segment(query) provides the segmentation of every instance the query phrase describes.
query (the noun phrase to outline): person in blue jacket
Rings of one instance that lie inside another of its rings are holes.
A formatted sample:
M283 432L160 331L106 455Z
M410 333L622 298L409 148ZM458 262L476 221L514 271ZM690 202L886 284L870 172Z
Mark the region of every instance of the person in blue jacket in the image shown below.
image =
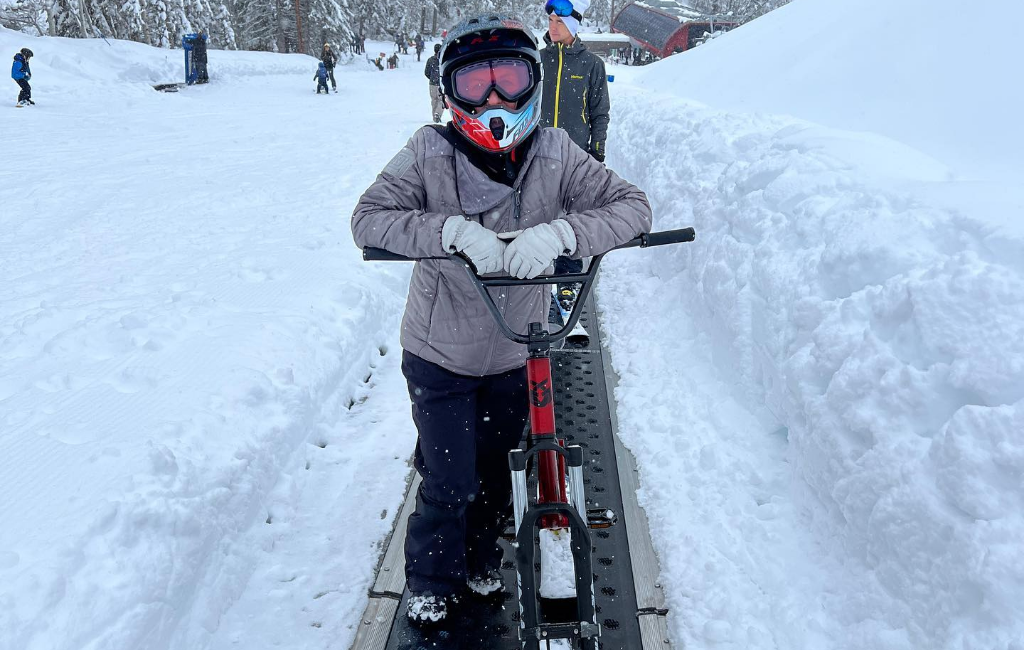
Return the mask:
M17 107L25 106L34 104L31 98L31 88L29 82L31 78L31 73L29 63L29 59L33 56L33 52L27 48L22 48L19 53L15 54L13 63L11 76L21 88L18 98Z
M321 61L318 66L318 70L314 78L318 81L316 93L320 94L321 87L324 92L329 94L329 90L327 85L328 73L325 63Z

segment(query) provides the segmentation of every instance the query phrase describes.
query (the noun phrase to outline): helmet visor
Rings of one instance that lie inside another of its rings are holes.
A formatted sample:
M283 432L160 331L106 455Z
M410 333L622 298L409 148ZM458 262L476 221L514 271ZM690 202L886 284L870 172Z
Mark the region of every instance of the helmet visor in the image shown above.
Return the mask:
M509 102L517 101L529 92L534 84L531 65L524 60L511 58L500 58L470 64L455 71L452 76L452 87L455 98L469 105L476 106L484 104L491 91L495 90L502 99Z

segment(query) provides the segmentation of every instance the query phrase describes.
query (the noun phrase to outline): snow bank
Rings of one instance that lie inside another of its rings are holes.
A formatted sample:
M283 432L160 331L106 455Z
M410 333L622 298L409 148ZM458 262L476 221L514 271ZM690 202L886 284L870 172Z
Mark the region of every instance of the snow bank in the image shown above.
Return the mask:
M598 294L620 384L617 394L623 439L639 456L648 511L671 593L674 636L687 647L972 648L1019 649L1024 640L1019 604L1024 598L1024 561L1019 551L1024 522L1024 237L1006 223L1022 221L1021 205L1001 204L996 214L977 187L1016 196L1017 188L989 170L1018 170L1024 130L1006 111L1021 89L1004 81L1014 75L1001 26L986 36L997 52L967 46L941 51L937 35L966 33L951 3L849 1L841 4L798 1L692 52L641 72L639 89L619 85L614 96L609 164L649 192L657 230L695 225L696 243L632 256L610 264ZM985 183L949 189L968 210L952 209L943 195L951 179L969 171ZM804 116L844 131L769 113Z
M95 39L39 38L0 28L0 52L11 56L23 47L32 49L33 89L50 97L61 97L72 93L87 94L97 86L103 86L117 95L152 92L152 84L184 82L184 51L180 49L162 49L128 41ZM210 81L222 81L239 77L294 74L308 74L311 79L318 63L314 57L297 54L284 55L260 52L242 52L211 49L208 53Z

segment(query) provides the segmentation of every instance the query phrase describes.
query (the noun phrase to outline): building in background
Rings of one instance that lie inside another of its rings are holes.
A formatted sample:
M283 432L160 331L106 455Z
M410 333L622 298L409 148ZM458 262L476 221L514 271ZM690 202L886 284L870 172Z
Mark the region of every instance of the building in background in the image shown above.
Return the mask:
M729 30L740 24L733 18L704 14L672 0L654 0L650 2L632 2L621 9L613 19L611 26L612 33L627 34L633 47L641 49L655 58L662 58L685 51L702 43L715 34Z

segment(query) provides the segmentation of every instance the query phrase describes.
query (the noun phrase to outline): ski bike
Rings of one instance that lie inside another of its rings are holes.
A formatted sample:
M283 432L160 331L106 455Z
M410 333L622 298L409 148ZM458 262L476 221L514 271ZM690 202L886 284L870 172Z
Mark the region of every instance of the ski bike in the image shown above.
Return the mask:
M568 646L580 650L599 650L601 627L597 620L591 556L590 528L608 528L616 522L616 514L604 508L588 510L584 493L583 450L579 445L566 446L556 429L550 352L553 344L565 337L578 323L604 254L593 256L590 267L583 273L520 279L508 277L480 278L469 260L460 254L428 259L448 259L463 266L488 310L506 338L527 345L528 355L526 366L529 396L529 417L526 434L526 449L511 449L508 457L512 483L514 525L514 549L520 619L518 634L523 650ZM582 283L577 300L563 325L554 332L548 332L544 323L531 322L527 333L516 332L511 329L487 289L571 282ZM539 531L553 531L569 540L571 547L575 609L569 619L552 622L542 618L542 596L536 570ZM640 248L690 242L696 236L692 227L642 235L613 249ZM368 261L418 261L378 248L363 248L364 259ZM528 478L536 482L535 498L531 498Z

